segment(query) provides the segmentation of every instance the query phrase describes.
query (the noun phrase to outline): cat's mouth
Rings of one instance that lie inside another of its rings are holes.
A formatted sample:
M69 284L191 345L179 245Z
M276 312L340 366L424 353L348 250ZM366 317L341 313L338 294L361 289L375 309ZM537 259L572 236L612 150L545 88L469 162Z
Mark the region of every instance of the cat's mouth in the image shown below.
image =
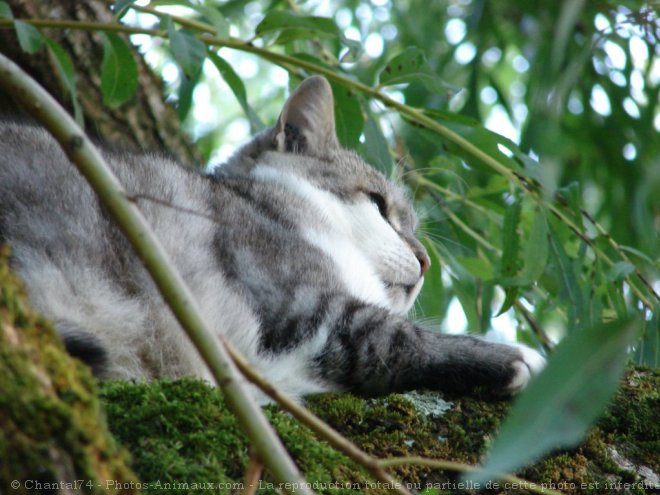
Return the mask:
M391 306L391 310L397 313L404 314L411 308L422 287L423 283L424 277L420 276L414 284L389 282L384 282L385 288L388 294Z
M405 292L407 294L411 294L415 288L417 284L412 284L392 283L386 282L385 285L387 290L401 290Z

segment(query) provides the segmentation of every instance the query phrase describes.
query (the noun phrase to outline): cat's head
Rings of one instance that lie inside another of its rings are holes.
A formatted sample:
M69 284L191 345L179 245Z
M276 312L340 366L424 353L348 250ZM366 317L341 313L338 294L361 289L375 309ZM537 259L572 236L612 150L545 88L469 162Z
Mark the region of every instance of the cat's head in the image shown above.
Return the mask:
M310 242L326 252L336 263L342 277L351 290L362 299L387 307L392 311L403 313L409 310L418 294L430 262L427 253L415 236L417 217L404 191L360 158L355 152L345 149L340 145L335 132L334 103L331 86L325 78L316 76L305 80L288 99L274 128L264 132L243 148L225 165L225 171L240 167L242 173L248 173L261 180L272 180L279 187L286 187L296 194L306 197L319 218L318 226L305 234Z

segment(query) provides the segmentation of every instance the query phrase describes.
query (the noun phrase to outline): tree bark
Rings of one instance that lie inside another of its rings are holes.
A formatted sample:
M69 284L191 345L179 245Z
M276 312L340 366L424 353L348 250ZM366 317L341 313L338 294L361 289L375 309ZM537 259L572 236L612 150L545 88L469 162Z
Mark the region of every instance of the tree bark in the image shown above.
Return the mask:
M82 492L103 494L108 492L108 480L125 485L124 493L136 493L137 479L128 466L128 456L109 433L94 381L88 369L68 355L49 324L29 309L21 283L10 272L8 264L9 247L0 244L0 493L73 493Z
M163 101L163 83L151 70L137 51L133 50L138 69L138 90L130 100L117 108L111 109L102 104L100 69L103 56L103 45L97 33L86 31L55 29L45 29L42 33L61 44L71 57L75 66L77 94L82 107L87 133L105 142L123 149L139 149L165 151L186 163L201 163L201 157L183 131L175 110ZM69 0L8 0L15 19L63 19L83 21L113 22L113 17L106 0L88 0L84 2L73 2ZM0 51L16 62L44 87L67 109L72 109L70 97L58 74L53 61L45 48L32 55L22 52L13 29L0 30ZM9 95L0 94L0 113L20 115L20 111Z

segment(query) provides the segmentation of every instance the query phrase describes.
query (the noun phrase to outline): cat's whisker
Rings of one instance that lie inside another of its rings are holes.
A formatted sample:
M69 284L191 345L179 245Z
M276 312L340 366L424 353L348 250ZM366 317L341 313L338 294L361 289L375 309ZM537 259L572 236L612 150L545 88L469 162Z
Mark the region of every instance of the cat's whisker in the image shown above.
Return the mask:
M463 249L467 249L474 254L474 251L464 244L460 243L460 242L437 233L429 230L419 229L418 232L421 237L426 237L430 240L438 243L443 245L447 243L452 244L458 247Z

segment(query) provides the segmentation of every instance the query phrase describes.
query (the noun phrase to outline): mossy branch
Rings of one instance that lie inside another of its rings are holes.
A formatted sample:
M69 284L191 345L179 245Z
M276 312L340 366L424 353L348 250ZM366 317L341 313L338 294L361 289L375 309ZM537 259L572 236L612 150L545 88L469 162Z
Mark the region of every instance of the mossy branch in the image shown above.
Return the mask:
M120 184L94 146L64 109L26 73L4 55L0 54L0 86L15 97L53 136L93 189L106 207L139 256L152 277L163 297L197 349L224 393L228 404L260 457L278 482L300 484L302 493L312 493L304 488L304 480L260 408L252 399L226 349L208 330L201 316L194 299L179 274L174 270L169 258L136 205L129 200Z

